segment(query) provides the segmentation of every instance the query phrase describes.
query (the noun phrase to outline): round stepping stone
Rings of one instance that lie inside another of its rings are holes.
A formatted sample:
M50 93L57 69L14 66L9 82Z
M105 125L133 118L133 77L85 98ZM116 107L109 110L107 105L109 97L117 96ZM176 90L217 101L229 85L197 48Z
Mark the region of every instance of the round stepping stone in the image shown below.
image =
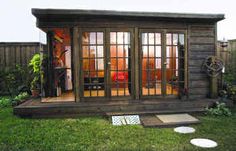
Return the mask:
M175 132L183 134L194 133L195 131L195 129L191 127L182 126L180 127L176 127L174 130Z
M206 148L213 148L217 146L217 143L216 142L209 139L197 138L195 139L193 139L189 142L192 144L199 147Z

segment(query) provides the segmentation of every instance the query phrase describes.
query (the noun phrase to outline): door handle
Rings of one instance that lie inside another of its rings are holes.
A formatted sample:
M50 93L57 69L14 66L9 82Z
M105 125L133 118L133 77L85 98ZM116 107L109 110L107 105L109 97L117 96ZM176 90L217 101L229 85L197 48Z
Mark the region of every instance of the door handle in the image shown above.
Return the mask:
M110 62L106 63L109 65L112 63Z

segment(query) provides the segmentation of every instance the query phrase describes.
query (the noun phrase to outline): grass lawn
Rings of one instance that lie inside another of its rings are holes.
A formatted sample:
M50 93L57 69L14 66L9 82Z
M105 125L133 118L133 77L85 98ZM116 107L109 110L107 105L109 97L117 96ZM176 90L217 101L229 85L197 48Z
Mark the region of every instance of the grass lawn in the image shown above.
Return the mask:
M120 151L125 150L157 150L170 151L199 150L210 150L215 151L219 150L224 151L236 151L236 107L233 111L233 115L230 117L221 117L199 116L203 124L192 126L196 128L196 133L192 134L178 134L174 132L172 128L144 128L141 126L112 126L106 118L100 117L82 117L74 119L23 119L16 117L12 114L12 108L8 107L9 108L0 108L0 151L14 150L40 150L45 151L50 150L60 150L64 151L69 150L116 150ZM193 146L189 143L191 138L197 138L197 137L213 139L217 142L219 146L213 149L203 149Z

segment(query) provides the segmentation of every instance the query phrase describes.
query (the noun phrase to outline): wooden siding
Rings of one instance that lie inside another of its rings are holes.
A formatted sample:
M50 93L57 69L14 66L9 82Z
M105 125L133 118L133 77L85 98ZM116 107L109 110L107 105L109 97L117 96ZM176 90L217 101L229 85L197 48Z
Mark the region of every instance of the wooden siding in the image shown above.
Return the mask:
M40 43L34 42L25 42L27 43L21 42L18 43L14 42L15 43L9 42L4 42L0 43L0 69L8 68L9 67L13 67L17 64L23 66L27 66L30 60L35 53L39 53L40 49ZM45 45L41 45L43 46L43 49L45 49Z
M206 98L209 94L209 79L207 76L201 69L202 64L204 60L207 56L214 56L216 52L216 48L215 41L216 40L215 25L213 24L208 25L208 24L202 25L204 24L200 25L189 25L189 32L188 30L189 36L189 59L188 57L189 65L188 67L189 71L189 98L192 99Z

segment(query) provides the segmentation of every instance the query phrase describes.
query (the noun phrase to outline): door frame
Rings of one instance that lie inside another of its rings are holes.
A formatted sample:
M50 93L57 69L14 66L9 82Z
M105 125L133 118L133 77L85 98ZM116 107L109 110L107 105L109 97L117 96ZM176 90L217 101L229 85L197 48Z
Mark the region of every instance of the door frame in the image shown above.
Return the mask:
M184 57L185 61L184 68L184 87L187 88L188 86L188 57L187 38L187 28L186 30L180 29L181 30L171 29L160 29L150 28L146 29L144 28L140 28L139 31L138 36L139 34L139 41L138 39L139 45L139 58L138 56L139 62L139 83L140 99L151 99L158 98L156 99L171 98L177 98L181 97L179 95L181 94L175 95L167 95L166 92L166 68L165 61L166 63L166 35L167 33L171 33L184 34L184 42L185 52ZM161 35L161 73L161 94L159 95L143 95L142 92L142 33L146 33L144 32L148 33L152 33L151 32L155 33L160 33Z
M134 97L134 85L135 87L134 80L134 29L132 28L102 28L98 27L100 28L79 28L78 37L79 53L79 57L78 61L80 65L79 74L79 80L78 80L80 88L79 91L80 101L83 102L91 101L95 101L99 100L100 101L119 100L126 100L133 99ZM82 37L82 33L85 32L103 32L103 46L104 66L104 96L100 97L84 97L84 79L83 66ZM130 96L116 96L112 97L111 94L111 90L110 83L111 85L110 76L110 65L107 63L110 62L110 32L113 32L111 31L118 32L130 32L130 38L131 68L131 92Z
M131 92L130 96L111 96L111 83L110 78L111 80L110 68L110 64L107 64L107 71L108 69L107 76L107 85L108 87L107 92L108 96L107 96L109 100L129 100L134 99L135 95L134 91L135 87L134 78L134 72L135 68L134 63L134 29L132 28L106 28L106 39L107 37L106 46L107 46L106 50L107 56L106 58L108 62L105 63L111 62L110 61L110 32L130 32L130 51L131 57L130 55L131 63L131 82Z

